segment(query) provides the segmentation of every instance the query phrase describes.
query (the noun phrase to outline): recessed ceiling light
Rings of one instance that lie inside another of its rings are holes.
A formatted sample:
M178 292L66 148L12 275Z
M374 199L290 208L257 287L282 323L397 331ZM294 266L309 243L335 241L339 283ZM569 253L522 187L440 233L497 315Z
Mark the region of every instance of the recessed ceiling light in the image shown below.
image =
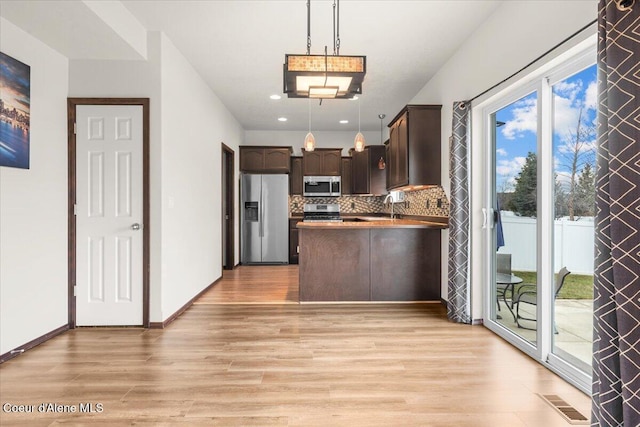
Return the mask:
M286 122L287 120L287 118L285 117L280 117L279 116L278 121L282 122Z
M342 124L346 124L350 122L347 120L340 120L339 123Z
M276 94L274 94L270 96L270 99L275 100L280 100L281 98L281 96Z

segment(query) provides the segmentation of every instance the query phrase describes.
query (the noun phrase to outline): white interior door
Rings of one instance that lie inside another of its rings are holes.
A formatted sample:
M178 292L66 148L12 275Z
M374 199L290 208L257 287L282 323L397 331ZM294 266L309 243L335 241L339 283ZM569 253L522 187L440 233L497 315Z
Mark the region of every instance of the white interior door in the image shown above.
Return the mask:
M143 321L143 179L143 135L142 106L106 105L78 105L76 109L77 124L76 139L76 326L127 325L142 325Z

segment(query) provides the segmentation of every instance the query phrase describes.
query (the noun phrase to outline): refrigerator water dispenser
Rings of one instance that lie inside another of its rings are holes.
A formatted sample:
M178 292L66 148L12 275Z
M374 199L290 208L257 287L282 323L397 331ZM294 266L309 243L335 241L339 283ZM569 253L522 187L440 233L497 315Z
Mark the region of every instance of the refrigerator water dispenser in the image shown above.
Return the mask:
M259 218L258 202L245 202L244 211L244 220L247 221L258 222Z

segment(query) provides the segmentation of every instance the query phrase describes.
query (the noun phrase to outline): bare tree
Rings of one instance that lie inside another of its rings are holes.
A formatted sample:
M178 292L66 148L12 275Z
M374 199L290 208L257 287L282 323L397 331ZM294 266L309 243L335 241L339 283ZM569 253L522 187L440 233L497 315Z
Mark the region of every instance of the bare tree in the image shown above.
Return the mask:
M595 135L595 127L592 125L583 125L583 107L581 106L579 111L577 123L575 132L569 132L566 138L565 151L559 153L563 160L563 164L570 172L570 181L567 201L569 218L572 222L575 219L577 200L578 175L587 163L593 168L595 160L595 150L590 144Z

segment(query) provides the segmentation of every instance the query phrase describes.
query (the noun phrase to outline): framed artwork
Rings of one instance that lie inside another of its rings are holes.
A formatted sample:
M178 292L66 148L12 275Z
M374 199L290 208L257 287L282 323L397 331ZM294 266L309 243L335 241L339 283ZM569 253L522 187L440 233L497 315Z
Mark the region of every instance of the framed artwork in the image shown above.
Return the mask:
M29 169L30 151L30 66L23 63L5 54L0 51L0 166Z

